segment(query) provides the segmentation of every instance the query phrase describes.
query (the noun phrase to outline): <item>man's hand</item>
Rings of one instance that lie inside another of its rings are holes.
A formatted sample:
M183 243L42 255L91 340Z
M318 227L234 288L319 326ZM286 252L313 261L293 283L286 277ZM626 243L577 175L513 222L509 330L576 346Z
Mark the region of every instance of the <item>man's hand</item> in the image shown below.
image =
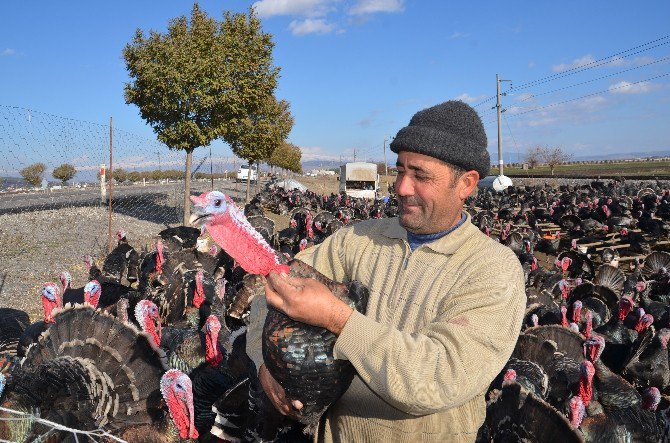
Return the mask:
M289 401L282 386L275 380L269 372L265 364L262 364L259 370L259 379L266 394L269 397L277 411L284 415L297 419L298 412L304 405L298 400Z
M268 303L275 308L283 312L294 320L308 324L325 328L336 335L340 333L353 311L348 305L338 298L323 284L313 279L290 277L284 274L278 274L272 271L266 278L265 292Z

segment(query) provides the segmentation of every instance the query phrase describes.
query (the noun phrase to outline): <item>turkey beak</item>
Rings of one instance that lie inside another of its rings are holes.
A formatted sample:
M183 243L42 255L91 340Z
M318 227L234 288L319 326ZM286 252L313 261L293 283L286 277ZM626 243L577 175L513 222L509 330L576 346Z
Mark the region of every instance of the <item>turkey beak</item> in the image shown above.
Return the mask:
M189 220L189 224L194 227L199 227L202 223L197 222L201 219L211 215L204 210L207 205L207 198L204 196L207 194L203 194L199 196L189 196L194 206L192 215Z

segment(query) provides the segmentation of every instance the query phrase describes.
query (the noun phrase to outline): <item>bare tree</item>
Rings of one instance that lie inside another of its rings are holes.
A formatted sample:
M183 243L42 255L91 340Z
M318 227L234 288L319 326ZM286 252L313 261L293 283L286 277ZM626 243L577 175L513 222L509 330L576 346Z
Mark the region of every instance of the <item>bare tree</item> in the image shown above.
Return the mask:
M570 160L571 156L570 154L566 152L560 147L540 147L539 150L540 158L544 164L548 165L551 171L551 175L554 175L555 168L559 165L564 163Z
M536 146L537 147L528 148L525 160L531 169L536 167L540 164L542 147Z

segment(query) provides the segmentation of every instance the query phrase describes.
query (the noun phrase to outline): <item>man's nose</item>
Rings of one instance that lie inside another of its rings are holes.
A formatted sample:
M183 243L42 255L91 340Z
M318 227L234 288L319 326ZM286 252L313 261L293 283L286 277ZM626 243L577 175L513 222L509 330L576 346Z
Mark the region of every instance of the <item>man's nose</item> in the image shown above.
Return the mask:
M402 196L410 196L414 194L414 189L413 185L412 180L405 175L398 175L396 179L395 186L396 191L397 195Z

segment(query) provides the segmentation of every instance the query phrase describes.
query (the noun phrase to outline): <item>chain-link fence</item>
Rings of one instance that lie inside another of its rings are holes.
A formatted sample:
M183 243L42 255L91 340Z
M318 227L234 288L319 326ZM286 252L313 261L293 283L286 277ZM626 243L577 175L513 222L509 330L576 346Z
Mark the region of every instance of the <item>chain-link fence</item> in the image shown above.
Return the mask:
M153 238L161 229L182 223L183 205L185 152L170 150L155 139L114 128L111 121L109 125L87 122L16 107L0 106L0 305L21 308L34 315L40 314L38 289L46 281L55 280L60 271L67 270L72 274L75 285L85 285L86 275L82 257L88 253L100 259L106 254L110 240L118 230L123 229L134 247L151 246ZM202 192L215 187L231 194L241 196L244 186L226 178L232 174L235 166L232 157L213 157L207 149L194 151L192 192ZM112 171L110 175L110 134L112 157ZM100 178L103 168L106 181ZM109 194L113 197L110 211Z

